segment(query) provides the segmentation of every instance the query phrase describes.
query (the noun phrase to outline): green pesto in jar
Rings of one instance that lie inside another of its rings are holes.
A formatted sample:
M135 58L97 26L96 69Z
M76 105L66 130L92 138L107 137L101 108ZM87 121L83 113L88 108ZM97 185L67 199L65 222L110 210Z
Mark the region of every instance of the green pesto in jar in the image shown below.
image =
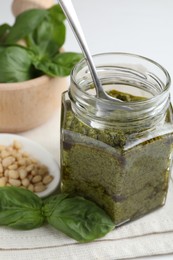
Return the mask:
M152 136L144 132L134 134L132 130L124 131L121 129L108 129L102 130L93 128L80 121L71 108L70 101L64 101L63 107L61 145L62 152L61 157L62 187L62 191L74 194L79 194L94 201L104 209L111 217L114 221L116 225L135 219L163 205L165 201L168 189L169 173L171 166L171 159L173 136L172 131L167 131L159 135L158 130L154 130ZM144 100L144 98L123 93L114 90L109 92L109 94L125 101L133 101ZM165 117L165 125L169 126L172 116L172 109L169 108Z

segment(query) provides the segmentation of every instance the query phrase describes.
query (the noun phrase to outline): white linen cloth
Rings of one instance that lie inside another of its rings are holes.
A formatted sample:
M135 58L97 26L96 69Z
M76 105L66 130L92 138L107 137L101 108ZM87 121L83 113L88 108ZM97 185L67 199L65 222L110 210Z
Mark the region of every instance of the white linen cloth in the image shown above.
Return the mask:
M40 228L28 231L19 231L4 227L0 227L0 260L69 260L105 260L128 259L133 259L137 257L159 255L173 253L173 178L170 182L167 200L165 206L135 221L118 228L111 232L101 239L89 243L81 244L70 238L58 231L47 225ZM51 152L56 159L59 160L59 117L61 111L57 110L53 117L45 124L33 130L20 134L42 144L47 150Z

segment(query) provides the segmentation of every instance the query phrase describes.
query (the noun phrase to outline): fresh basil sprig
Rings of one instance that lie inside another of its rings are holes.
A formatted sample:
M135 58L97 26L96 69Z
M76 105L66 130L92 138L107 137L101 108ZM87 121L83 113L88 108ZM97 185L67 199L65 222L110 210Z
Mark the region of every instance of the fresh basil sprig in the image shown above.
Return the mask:
M71 197L67 194L59 194L51 196L43 201L35 194L27 190L21 188L11 187L0 187L0 225L4 225L19 229L32 229L41 226L46 221L52 226L74 239L82 243L92 241L105 235L115 227L115 225L107 214L93 202L78 196Z
M87 242L92 241L98 238L102 237L114 228L115 226L109 216L99 207L91 201L87 200L82 197L77 196L75 197L71 197L66 194L61 194L48 198L43 209L47 218L48 223L57 229L69 236L80 242Z
M83 55L79 53L65 52L61 54L62 50L61 49L65 41L66 35L65 16L59 5L55 5L49 9L34 9L28 10L18 15L13 26L9 26L7 23L0 26L0 48L4 50L2 57L0 71L2 67L2 72L0 75L0 82L18 82L28 80L44 74L54 77L59 76L61 77L68 76L76 63L80 61ZM26 46L20 49L20 40L24 40ZM3 77L3 72L6 75Z
M42 200L36 195L30 191L29 190L25 190L21 188L11 187L1 187L0 190L0 225L5 225L18 229L26 229L24 230L32 229L38 227L42 225L44 221L44 217L42 213Z

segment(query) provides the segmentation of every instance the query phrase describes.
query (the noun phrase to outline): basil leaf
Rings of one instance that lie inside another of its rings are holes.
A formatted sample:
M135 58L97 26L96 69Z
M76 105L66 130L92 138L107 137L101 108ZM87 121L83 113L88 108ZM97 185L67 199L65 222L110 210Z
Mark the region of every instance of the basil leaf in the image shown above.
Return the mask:
M48 59L45 58L41 60L37 60L33 61L35 68L41 71L50 76L54 76L53 77L57 76L61 77L68 76L71 72L71 71L76 64L77 63L82 59L83 55L79 53L67 52L63 52L65 53L58 53L52 60Z
M48 16L46 17L45 17L41 24L39 24L35 30L26 38L29 47L33 49L35 52L40 58L45 57L52 57L64 43L65 39L66 29L64 24L62 23L56 23L56 24L50 19L52 18Z
M64 22L64 21L66 18L60 6L58 5L54 5L53 7L48 10L51 21L50 21L52 25L53 37L54 40L57 44L59 49L64 43L65 41L66 32L66 28Z
M33 30L31 34L29 34L26 40L27 40L28 46L34 50L39 56L40 57L52 57L60 48L64 43L65 41L66 32L66 28L64 22L65 17L61 9L57 4L50 9L47 10L47 16L45 16L42 22Z
M42 200L36 195L32 192L28 190L25 190L21 188L11 187L0 187L0 225L4 225L12 227L18 229L26 229L24 230L32 229L38 227L42 225L44 221L44 216L43 218L41 207L42 209Z
M5 23L1 25L0 28L0 43L3 43L5 40L9 32L11 27L7 24Z
M35 70L32 64L32 59L33 61L32 55L33 55L31 51L30 51L26 48L20 46L14 45L12 46L1 46L0 49L0 81L1 83L25 81L35 77Z
M48 14L47 10L36 9L32 9L24 12L23 12L17 16L15 23L12 27L6 40L6 43L15 43L19 40L24 38L34 30L42 21L47 14L48 16ZM49 33L48 31L47 33Z
M61 195L56 195L47 199L43 208L44 213L47 218L49 224L61 231L67 235L80 242L88 242L103 236L113 229L115 226L109 216L100 208L94 203L90 201L78 196L74 197L70 197L66 194L59 194Z
M56 5L55 5L48 9L48 11L51 17L57 21L62 22L66 19L66 17L64 13L59 4L58 4Z

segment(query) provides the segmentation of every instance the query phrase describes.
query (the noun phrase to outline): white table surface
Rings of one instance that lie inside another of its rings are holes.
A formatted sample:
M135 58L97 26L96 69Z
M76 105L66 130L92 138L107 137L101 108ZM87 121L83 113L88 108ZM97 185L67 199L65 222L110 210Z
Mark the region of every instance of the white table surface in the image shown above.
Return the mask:
M160 63L167 69L173 79L173 0L107 0L73 0L73 2L79 17L88 42L88 44L92 54L104 52L129 52L139 54L150 58ZM34 140L46 147L52 154L58 157L59 145L58 134L52 131L57 124L57 120L59 120L59 108L51 119L45 124L40 127L24 133L22 135ZM13 25L14 18L11 12L11 8L12 0L1 1L0 10L0 24L6 22ZM67 24L67 36L65 45L65 49L69 51L81 51L76 40ZM163 260L173 259L173 255L169 255L165 256L160 256L141 258L139 259L158 260ZM45 141L44 134L49 132L50 136L49 140ZM173 97L173 86L171 90Z

